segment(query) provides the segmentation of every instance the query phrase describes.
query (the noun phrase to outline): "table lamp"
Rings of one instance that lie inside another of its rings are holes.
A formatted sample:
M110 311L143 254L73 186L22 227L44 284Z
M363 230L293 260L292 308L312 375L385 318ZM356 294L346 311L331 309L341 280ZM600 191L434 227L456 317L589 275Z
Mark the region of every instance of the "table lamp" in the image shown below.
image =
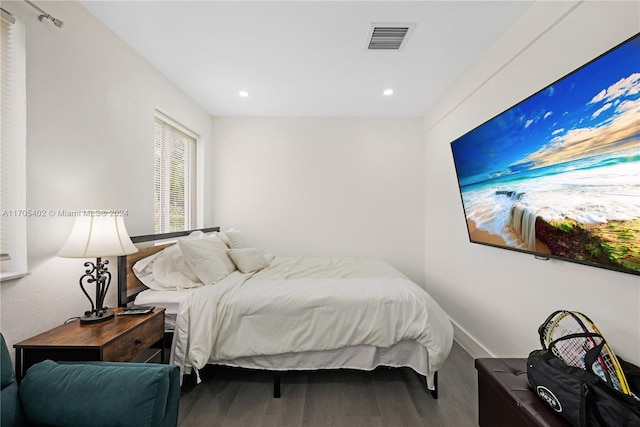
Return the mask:
M104 301L111 279L111 274L107 269L108 260L103 261L101 257L127 255L138 251L129 237L126 230L123 217L119 216L98 216L91 215L76 217L74 226L65 244L60 250L57 255L61 257L74 258L91 258L96 257L96 262L85 262L86 272L80 278L79 283L82 290L91 303L91 311L85 311L84 316L80 317L80 323L92 323L104 321L114 317L114 312L104 306ZM95 283L96 288L95 305L85 287Z

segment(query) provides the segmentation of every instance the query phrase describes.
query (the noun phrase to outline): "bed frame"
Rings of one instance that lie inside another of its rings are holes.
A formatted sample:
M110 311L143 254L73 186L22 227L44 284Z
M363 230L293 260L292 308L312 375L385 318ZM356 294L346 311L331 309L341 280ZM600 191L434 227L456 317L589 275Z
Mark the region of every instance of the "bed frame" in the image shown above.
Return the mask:
M147 289L145 285L140 282L133 272L132 268L137 261L160 251L167 247L176 243L175 239L188 235L196 231L207 233L220 231L220 227L211 227L186 231L136 236L131 237L132 242L138 246L139 251L133 254L118 257L118 306L123 307L134 301L137 294ZM281 395L281 371L273 371L273 397L278 399ZM425 387L434 399L438 399L438 372L434 372L434 390L430 390ZM165 342L172 342L173 332L167 332L165 338ZM426 379L422 374L418 374L426 385Z

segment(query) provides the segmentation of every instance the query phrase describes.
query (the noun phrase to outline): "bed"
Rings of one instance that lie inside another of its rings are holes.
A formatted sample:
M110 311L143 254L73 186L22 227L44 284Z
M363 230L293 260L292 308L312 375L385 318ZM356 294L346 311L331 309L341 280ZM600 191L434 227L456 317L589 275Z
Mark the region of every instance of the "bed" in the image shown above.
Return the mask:
M230 242L218 227L194 230L198 233L214 234L228 245L234 270L208 285L179 287L174 290L148 289L139 278L148 283L141 271L146 262L167 252L180 253L167 239L182 238L178 241L184 257L189 259L189 247L204 241L188 242L181 240L194 237L193 231L158 235L132 237L132 241L141 247L138 253L119 258L118 303L122 306L132 303L154 305L166 308L172 343L170 362L179 366L183 375L194 372L199 383L199 371L207 364L213 364L272 371L274 375L274 396L279 398L281 372L296 370L345 369L372 370L378 366L409 367L422 376L433 397L437 399L437 373L449 354L453 340L453 330L450 320L435 301L421 288L384 261L367 258L295 257L268 257L247 246L245 242ZM219 261L199 259L189 264L195 271L203 265ZM252 258L254 253L261 267L256 269Z

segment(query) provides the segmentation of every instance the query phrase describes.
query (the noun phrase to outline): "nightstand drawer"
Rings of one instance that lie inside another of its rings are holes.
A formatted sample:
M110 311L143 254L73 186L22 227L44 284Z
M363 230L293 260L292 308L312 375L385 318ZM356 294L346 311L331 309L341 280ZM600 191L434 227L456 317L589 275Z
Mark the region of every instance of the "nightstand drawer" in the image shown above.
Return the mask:
M158 341L163 339L164 334L163 321L163 316L153 316L151 319L119 337L103 348L103 360L120 362L129 361Z

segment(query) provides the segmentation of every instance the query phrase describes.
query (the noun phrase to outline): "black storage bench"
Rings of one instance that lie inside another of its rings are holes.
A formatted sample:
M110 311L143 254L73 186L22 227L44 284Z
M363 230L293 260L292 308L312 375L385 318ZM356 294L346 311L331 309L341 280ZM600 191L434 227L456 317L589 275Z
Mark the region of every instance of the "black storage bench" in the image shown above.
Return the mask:
M481 358L475 360L475 366L478 372L479 427L488 427L538 426L555 427L569 427L568 423L541 400L537 396L531 388L528 381L526 359L516 358Z

